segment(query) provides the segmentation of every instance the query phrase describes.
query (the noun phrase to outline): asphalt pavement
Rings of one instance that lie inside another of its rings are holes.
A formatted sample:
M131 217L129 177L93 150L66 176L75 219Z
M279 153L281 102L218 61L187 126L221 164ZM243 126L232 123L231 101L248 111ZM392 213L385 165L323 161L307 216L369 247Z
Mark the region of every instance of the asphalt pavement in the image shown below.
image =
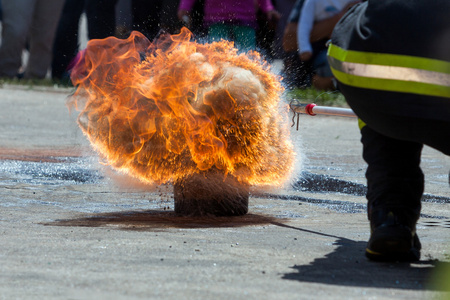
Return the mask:
M421 261L414 263L377 263L367 260L364 255L365 244L369 237L369 226L366 215L365 184L364 174L366 165L362 159L359 130L355 119L342 117L300 116L299 130L292 128L291 136L296 146L298 165L291 182L285 186L269 189L251 188L248 215L237 217L198 218L176 216L173 211L173 194L171 185L150 187L118 173L101 163L76 124L76 112L67 109L66 100L72 90L63 88L2 85L0 92L0 299L450 299L450 277L440 270L450 269L450 192L449 182L450 158L426 146L423 153L422 165L426 178L426 187L418 233L423 245Z

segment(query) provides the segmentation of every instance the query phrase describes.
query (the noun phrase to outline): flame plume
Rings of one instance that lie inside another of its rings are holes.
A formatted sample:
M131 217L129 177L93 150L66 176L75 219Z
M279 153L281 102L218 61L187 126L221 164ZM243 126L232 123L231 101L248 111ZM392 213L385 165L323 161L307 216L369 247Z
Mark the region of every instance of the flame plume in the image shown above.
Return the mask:
M240 182L252 185L268 185L279 184L286 180L293 168L294 152L284 117L279 111L280 95L283 89L276 76L270 73L267 64L262 63L259 53L239 54L231 42L223 41L206 44L201 44L191 41L191 33L184 27L178 35L166 35L151 44L140 32L133 32L128 39L122 40L112 37L101 40L91 40L73 70L71 79L77 89L71 101L81 112L78 119L79 125L93 146L111 166L149 183L171 183L190 175L215 170L227 175L232 175Z

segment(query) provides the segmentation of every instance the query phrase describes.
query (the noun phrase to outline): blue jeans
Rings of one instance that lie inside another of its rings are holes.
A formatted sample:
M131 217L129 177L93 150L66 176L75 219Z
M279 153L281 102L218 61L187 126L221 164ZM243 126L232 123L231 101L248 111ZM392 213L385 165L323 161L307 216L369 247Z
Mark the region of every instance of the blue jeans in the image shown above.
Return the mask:
M324 77L332 77L333 75L327 59L327 50L323 50L317 54L313 60L313 69L315 73L319 76Z
M218 41L222 39L235 41L235 47L242 51L256 50L256 40L255 31L253 28L246 26L242 26L227 24L214 24L209 27L208 32L208 36L210 41Z

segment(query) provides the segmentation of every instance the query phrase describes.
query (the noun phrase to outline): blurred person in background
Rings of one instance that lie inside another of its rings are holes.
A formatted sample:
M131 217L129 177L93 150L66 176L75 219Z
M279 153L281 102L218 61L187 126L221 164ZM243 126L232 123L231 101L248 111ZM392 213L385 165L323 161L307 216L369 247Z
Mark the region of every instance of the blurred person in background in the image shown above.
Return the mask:
M311 61L312 65L313 73L312 83L315 88L321 90L332 90L336 89L333 76L327 60L327 52L326 43L330 36L326 36L319 40L311 42L311 34L315 23L322 21L334 16L342 17L345 12L354 5L360 2L352 0L306 0L302 7L297 32L297 38L300 57L301 61Z
M59 0L2 0L2 42L0 48L0 77L13 78L38 79L42 79L46 77L52 58L52 46L57 26L63 6L63 1ZM28 40L29 46L29 58L23 74L19 74L21 66L23 68L22 53L26 46Z
M257 27L257 9L254 0L205 0L204 15L203 23L208 32L208 37L209 41L218 41L222 39L231 40L235 42L235 46L242 51L256 50L256 35L255 31ZM280 15L275 9L270 0L258 0L257 2L259 7L267 17L267 20L275 20L279 19ZM187 20L196 0L181 0L178 9L178 19L183 20Z
M305 0L297 0L293 6L291 11L287 19L285 27L284 27L282 43L283 53L283 61L284 67L282 75L283 75L283 82L288 89L297 88L305 88L311 86L312 67L310 61L302 62L298 54L297 30L300 17L301 9Z
M284 58L284 81L288 88L292 88L296 87L305 88L311 86L314 78L316 83L315 87L320 89L325 88L335 89L333 81L329 76L324 78L317 75L312 64L313 59L306 59L302 61L300 58L298 40L297 36L302 10L305 0L297 0L293 7L284 30L282 45L285 53ZM325 49L326 42L331 36L333 29L336 24L348 10L351 7L360 1L352 1L339 12L334 14L329 17L319 21L315 21L309 35L310 42L316 49L320 48ZM319 86L317 82L320 82Z
M143 33L151 42L162 32L170 34L174 34L178 33L182 25L177 16L177 11L179 0L154 0L150 1L146 0L131 0L132 10L132 29Z
M283 17L281 13L279 18L268 19L268 16L258 6L257 13L257 27L255 31L256 37L256 50L261 53L266 60L272 63L277 57L276 44L276 37L277 29L279 24L279 20ZM276 10L279 11L275 4L277 1L271 0L272 6L276 7Z
M64 0L64 5L57 29L53 45L53 58L51 63L52 73L52 79L56 82L60 82L64 84L70 84L70 79L69 72L70 64L77 54L79 50L79 27L81 15L86 13L87 23L88 39L102 39L110 36L114 36L116 27L115 8L117 0Z

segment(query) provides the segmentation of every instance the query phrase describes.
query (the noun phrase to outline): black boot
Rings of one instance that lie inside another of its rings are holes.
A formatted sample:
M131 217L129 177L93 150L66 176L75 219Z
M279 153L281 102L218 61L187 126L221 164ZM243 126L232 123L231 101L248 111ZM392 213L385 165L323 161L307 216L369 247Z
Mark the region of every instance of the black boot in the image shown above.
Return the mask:
M416 233L416 224L418 217L416 213L405 208L393 209L383 208L385 209L379 209L369 212L370 223L371 227L371 235L366 250L366 255L369 259L379 261L416 261L420 259L420 255L421 245L418 237Z

